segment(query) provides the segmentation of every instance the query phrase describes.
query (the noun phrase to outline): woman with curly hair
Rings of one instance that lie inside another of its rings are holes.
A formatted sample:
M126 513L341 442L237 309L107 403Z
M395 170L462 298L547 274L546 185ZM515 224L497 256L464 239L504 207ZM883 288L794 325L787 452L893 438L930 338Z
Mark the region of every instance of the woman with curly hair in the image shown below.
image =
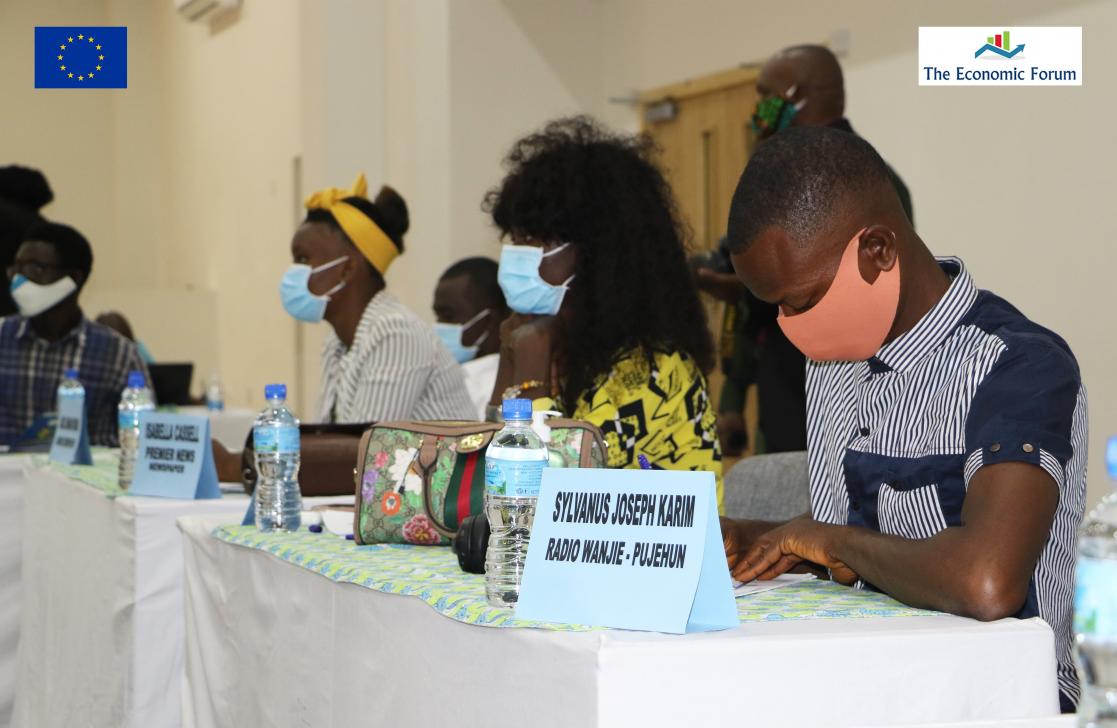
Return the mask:
M606 435L609 467L638 467L641 454L656 468L702 470L716 473L721 504L721 454L705 376L715 357L704 314L686 262L685 235L668 185L655 160L656 150L651 139L610 133L585 116L558 120L515 144L505 161L507 174L500 186L487 193L484 206L507 243L502 250L499 279L513 314L503 324L501 361L492 403L515 396L536 399L536 409L555 407L567 415L599 425Z

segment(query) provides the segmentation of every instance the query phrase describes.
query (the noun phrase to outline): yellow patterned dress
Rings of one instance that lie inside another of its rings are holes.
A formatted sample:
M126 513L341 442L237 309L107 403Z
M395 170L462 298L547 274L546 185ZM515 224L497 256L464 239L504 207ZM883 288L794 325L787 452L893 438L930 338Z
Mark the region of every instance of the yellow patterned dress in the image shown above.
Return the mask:
M651 360L641 351L633 351L617 359L608 375L603 375L578 400L571 413L568 408L562 408L570 417L591 422L601 428L608 446L608 466L616 468L639 468L637 456L643 454L654 468L709 471L716 475L718 511L723 512L723 492L721 455L716 426L716 413L711 403L705 377L688 354L655 352Z

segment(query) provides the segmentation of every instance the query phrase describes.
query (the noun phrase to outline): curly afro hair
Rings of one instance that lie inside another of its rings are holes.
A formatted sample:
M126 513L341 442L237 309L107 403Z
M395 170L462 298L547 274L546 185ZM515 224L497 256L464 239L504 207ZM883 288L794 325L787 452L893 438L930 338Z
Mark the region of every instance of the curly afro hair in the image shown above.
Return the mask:
M714 362L713 345L698 294L687 266L687 230L679 218L671 190L656 161L659 152L650 138L610 133L586 116L559 119L517 142L505 159L507 174L500 186L487 193L483 206L505 236L549 243L569 242L577 249L577 269L567 297L563 400L573 405L599 378L609 372L618 355L637 349L650 359L654 351L686 353L708 374Z

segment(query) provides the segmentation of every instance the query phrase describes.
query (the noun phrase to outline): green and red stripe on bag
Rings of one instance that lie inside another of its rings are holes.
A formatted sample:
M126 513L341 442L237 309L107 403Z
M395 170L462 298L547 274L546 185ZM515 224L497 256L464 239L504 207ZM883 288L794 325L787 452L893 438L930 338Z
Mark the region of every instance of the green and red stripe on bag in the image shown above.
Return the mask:
M425 422L402 421L379 423L366 431L361 440L357 458L354 538L357 543L406 543L428 545L447 545L466 516L483 513L485 478L485 450L502 424L486 422ZM561 418L547 421L551 431L549 467L605 467L605 443L600 430L588 422Z

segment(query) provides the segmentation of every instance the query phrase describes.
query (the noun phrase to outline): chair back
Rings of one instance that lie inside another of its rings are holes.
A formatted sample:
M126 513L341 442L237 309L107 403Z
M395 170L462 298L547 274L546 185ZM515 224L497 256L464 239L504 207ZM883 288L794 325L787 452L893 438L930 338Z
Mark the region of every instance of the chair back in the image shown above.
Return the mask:
M730 518L770 521L785 521L810 511L810 506L807 455L806 451L795 451L754 456L743 459L734 466L724 478L724 503L726 514Z

